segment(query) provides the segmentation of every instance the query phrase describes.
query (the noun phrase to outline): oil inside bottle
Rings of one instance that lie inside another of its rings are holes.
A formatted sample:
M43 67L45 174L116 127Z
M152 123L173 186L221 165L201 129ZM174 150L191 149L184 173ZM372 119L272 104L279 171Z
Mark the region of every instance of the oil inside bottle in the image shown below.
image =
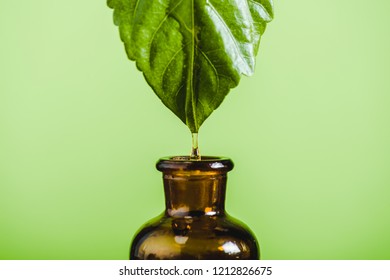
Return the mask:
M201 156L199 151L198 142L198 133L192 133L192 148L190 158L192 160L201 160Z

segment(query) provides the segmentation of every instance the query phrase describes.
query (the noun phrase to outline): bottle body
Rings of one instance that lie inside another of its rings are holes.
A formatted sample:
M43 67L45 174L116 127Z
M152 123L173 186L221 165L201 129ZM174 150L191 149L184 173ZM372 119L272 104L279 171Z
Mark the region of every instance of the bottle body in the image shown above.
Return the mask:
M133 240L130 251L130 259L197 259L201 260L214 259L259 259L260 255L259 248L256 238L246 225L227 214L224 208L227 172L233 168L233 164L229 159L213 158L207 158L201 161L186 161L182 156L179 160L172 158L159 160L156 168L163 172L166 209L163 213L143 226L136 235Z

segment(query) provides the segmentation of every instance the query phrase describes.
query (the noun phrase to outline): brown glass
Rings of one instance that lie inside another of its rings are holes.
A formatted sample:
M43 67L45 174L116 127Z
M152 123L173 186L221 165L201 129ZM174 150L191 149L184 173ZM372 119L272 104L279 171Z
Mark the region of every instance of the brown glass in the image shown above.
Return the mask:
M259 259L260 255L257 241L254 235L246 225L228 215L225 211L225 197L227 174L233 167L233 163L229 158L203 157L201 161L193 161L186 157L174 157L170 158L163 158L158 161L156 166L158 170L163 172L163 176L166 208L164 212L144 225L135 236L132 243L130 253L130 259L157 259L161 260L176 259L220 259Z

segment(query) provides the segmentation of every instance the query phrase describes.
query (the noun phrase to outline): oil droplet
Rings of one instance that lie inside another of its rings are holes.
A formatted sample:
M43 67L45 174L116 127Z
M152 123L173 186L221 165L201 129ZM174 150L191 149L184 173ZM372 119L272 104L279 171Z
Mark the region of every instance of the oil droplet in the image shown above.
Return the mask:
M201 160L201 156L199 151L198 142L198 133L192 133L192 149L190 157L191 160Z

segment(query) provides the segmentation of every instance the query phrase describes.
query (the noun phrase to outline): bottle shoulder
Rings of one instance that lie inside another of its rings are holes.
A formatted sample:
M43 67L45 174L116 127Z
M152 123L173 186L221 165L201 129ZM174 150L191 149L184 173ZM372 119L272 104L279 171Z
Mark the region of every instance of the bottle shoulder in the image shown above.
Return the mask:
M259 253L257 241L254 235L246 225L228 215L209 216L205 215L197 216L175 217L160 215L145 224L135 236L132 245L131 252L132 258L149 259L175 259L179 258L184 259L259 259Z

